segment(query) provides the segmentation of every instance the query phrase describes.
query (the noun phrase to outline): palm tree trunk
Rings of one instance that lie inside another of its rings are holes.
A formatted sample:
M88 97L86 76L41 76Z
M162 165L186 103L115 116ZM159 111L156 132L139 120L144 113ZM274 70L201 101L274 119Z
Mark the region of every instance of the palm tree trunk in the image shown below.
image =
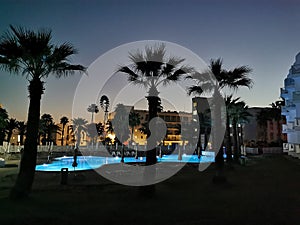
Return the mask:
M159 97L155 96L149 96L147 97L148 103L149 113L148 126L152 118L154 118L157 117L158 113L157 114L159 102ZM155 164L157 160L156 157L156 147L152 149L149 149L147 146L146 159L146 165L150 165ZM157 146L153 143L147 143L148 146ZM147 135L148 141L151 134L150 135L149 132ZM154 134L152 134L152 135L156 135ZM155 138L152 139L155 140Z
M64 134L65 126L63 123L62 129L61 142L61 146L63 146L64 142Z
M29 90L30 98L28 115L27 132L27 136L25 141L24 150L23 154L21 158L20 167L19 173L15 184L10 193L10 199L18 199L23 198L28 196L31 191L32 186L34 179L36 163L37 153L37 141L39 128L40 106L41 96L43 92L43 82L38 78L34 78L36 79L31 80L29 86Z
M131 145L133 143L133 139L134 131L134 126L132 126L131 129Z
M222 120L221 118L222 114L220 105L216 104L214 106L214 117L212 129L213 141L213 148L216 153L215 161L216 167L216 173L214 177L213 178L213 182L216 183L222 183L226 182L226 178L224 174L224 163L223 152L222 141L218 139L223 139L224 135L221 137L222 136L220 132L222 129ZM218 90L216 90L214 96L215 101L218 102L222 99L223 101L223 99Z
M233 144L234 150L233 148L234 152L234 159L237 163L239 159L239 155L238 140L237 124L238 123L234 120L232 124L233 130Z
M232 151L231 147L232 143L231 144L230 128L230 119L227 111L226 115L227 116L226 125L226 148L227 162L230 164L232 161Z
M20 135L20 145L23 145L24 144L24 140L23 142L24 138L24 134L22 132Z
M146 183L148 181L154 183L155 177L155 168L148 165L152 165L157 162L156 153L156 147L152 149L148 149L151 148L148 146L157 146L152 143L147 142L146 163L147 166L145 168L143 180L144 178ZM148 126L150 122L150 120L158 116L159 97L155 96L149 96L147 97L146 97L148 101L148 107L149 111ZM144 197L150 198L154 196L156 189L154 184L150 185L144 186L140 186L139 191L140 195ZM150 134L151 135L155 135L155 133L151 134L150 132L151 131L147 132L147 137L149 141ZM155 140L155 138L152 139Z
M12 133L12 131L9 131L7 135L7 141L9 144L11 139Z

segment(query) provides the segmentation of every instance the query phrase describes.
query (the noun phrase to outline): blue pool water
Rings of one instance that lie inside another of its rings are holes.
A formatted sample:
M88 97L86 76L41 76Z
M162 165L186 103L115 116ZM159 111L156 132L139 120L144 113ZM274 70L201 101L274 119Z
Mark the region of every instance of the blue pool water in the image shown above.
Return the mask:
M76 171L89 170L100 168L102 165L111 164L116 164L121 162L121 157L111 157L89 156L78 156L77 161L78 165L75 169ZM179 160L177 155L165 155L161 158L156 159L159 162L174 162L191 163L195 163L214 162L214 155L209 155L201 156L199 160L198 155L187 155L183 154L181 159ZM69 171L74 171L72 164L74 160L72 156L71 157L67 157L63 157L55 158L56 159L49 164L36 165L36 171L61 171L62 168L68 168ZM137 159L134 157L125 157L124 160L125 163L143 162L147 161L145 157L140 157Z

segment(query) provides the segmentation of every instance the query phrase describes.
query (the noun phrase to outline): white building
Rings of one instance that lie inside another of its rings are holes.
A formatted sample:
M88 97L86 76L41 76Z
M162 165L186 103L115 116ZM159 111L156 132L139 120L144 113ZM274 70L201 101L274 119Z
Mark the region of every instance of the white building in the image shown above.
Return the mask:
M287 134L287 143L284 143L283 149L291 155L297 156L300 151L300 53L298 53L295 58L295 63L290 67L289 73L284 81L284 88L281 88L281 96L285 101L285 106L282 107L282 115L286 116L286 124L283 123L282 132Z

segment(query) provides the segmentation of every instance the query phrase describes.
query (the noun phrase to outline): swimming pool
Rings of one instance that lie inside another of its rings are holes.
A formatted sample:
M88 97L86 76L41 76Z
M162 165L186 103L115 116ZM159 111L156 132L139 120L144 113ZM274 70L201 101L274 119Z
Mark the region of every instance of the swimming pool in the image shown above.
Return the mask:
M77 156L77 163L78 163L77 167L73 167L72 164L74 160L72 156L68 157L64 156L65 157L59 157L54 159L51 163L47 164L37 165L36 167L36 171L41 171L50 172L61 171L62 168L68 168L69 171L79 171L97 169L104 165L111 164L117 164L121 162L121 157L112 157L90 156ZM207 163L214 162L214 155L212 154L202 155L199 159L197 155L189 155L183 154L180 160L177 154L173 154L171 155L163 155L162 158L157 158L158 163L168 162L195 163ZM145 157L140 157L136 159L135 157L125 157L124 160L125 163L139 163L147 161Z

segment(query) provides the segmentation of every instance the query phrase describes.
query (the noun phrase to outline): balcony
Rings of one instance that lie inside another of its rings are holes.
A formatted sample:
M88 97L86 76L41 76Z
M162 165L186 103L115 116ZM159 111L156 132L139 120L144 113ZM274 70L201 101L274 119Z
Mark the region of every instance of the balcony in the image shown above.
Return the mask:
M289 111L295 110L296 109L296 105L294 104L288 104L290 105L283 106L281 109L281 114L286 116L287 115L291 112Z
M286 124L282 124L282 133L287 133L287 125Z
M291 132L294 131L294 122L287 122L286 125L287 126L286 129L287 132Z
M290 78L287 78L284 80L285 88L294 88L295 87L295 83L294 79Z
M285 99L289 98L288 97L288 91L286 89L282 88L280 89L281 93L280 96Z
M296 131L300 131L300 118L295 118L294 123L294 130Z

